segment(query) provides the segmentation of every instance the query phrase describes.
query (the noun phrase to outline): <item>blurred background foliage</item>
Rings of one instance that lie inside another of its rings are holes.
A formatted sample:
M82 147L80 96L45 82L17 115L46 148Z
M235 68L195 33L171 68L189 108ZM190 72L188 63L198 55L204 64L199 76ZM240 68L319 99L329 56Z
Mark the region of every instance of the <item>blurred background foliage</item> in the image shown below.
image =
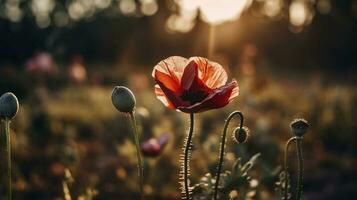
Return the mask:
M251 135L247 144L237 146L229 137L225 166L228 171L239 156L245 163L256 153L262 153L256 164L249 172L256 188L254 195L250 194L246 199L274 199L274 185L278 178L275 173L282 162L283 143L290 137L289 124L294 117L304 117L311 123L311 129L304 139L304 153L305 163L304 194L307 199L357 199L356 187L357 141L356 131L357 95L355 84L356 77L357 29L357 2L352 0L219 0L142 0L0 0L0 94L12 90L19 98L21 106L19 114L12 124L13 131L14 199L63 199L62 183L66 167L71 170L74 180L70 185L72 196L81 199L90 191L96 191L95 199L134 199L137 191L136 164L135 150L127 117L116 112L110 101L110 93L114 85L126 85L134 91L138 104L137 113L142 133L142 141L168 134L169 141L158 157L145 157L145 194L150 199L179 199L180 195L178 188L179 157L188 122L187 115L164 108L154 96L151 70L158 61L172 55L191 56L196 55L208 57L224 65L231 78L236 78L240 86L240 96L224 109L198 114L191 165L193 185L206 176L208 172L214 174L218 155L218 142L224 120L231 111L238 109L244 113ZM294 148L291 149L291 167L294 171ZM4 147L5 135L1 134L1 147ZM2 148L0 159L4 160L5 152ZM1 187L1 199L5 194L5 188ZM5 165L0 165L0 171L5 173ZM1 176L2 186L6 176Z

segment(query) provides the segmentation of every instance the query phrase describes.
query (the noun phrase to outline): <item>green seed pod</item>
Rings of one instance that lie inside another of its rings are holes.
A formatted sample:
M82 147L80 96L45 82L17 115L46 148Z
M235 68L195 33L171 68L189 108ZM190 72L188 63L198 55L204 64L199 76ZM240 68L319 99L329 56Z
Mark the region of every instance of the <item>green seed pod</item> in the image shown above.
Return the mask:
M16 115L18 111L19 107L19 103L17 98L13 93L9 92L7 92L0 97L0 118L2 119L6 119L10 120L14 118Z
M233 140L238 143L241 144L246 142L249 136L249 129L246 127L241 127L243 128L237 127L238 128L234 129L233 134Z
M302 137L307 131L309 127L309 125L307 121L308 120L302 119L294 119L291 123L290 125L291 129L291 130L293 134L294 135L298 137Z
M115 86L112 93L112 102L116 109L121 112L129 113L133 112L136 104L136 100L134 95L131 90L126 87L122 86Z

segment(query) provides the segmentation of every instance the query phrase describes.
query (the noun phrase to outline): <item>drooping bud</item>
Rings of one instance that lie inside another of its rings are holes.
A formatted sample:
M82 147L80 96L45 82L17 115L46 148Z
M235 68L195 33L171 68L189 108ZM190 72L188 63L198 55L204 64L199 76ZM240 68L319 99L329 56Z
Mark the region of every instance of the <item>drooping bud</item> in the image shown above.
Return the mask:
M296 136L298 137L302 137L307 131L309 127L309 125L307 121L307 120L300 118L296 119L294 119L291 123L290 125L292 133Z
M136 100L134 95L131 90L126 87L122 86L115 86L112 93L112 102L116 109L121 112L129 113L133 112L136 104Z
M237 127L238 128L234 129L233 134L233 140L240 144L246 142L249 136L249 129L246 127L241 127L243 128Z
M0 118L3 119L9 119L9 120L13 119L16 115L18 111L19 107L19 103L17 98L13 93L9 92L7 92L0 97Z

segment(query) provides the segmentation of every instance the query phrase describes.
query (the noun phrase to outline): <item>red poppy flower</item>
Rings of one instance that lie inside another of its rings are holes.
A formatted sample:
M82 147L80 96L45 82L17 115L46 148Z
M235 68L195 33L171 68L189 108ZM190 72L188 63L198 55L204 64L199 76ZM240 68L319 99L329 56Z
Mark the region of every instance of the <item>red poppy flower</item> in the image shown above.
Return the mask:
M158 63L154 68L152 75L155 79L157 85L155 85L155 92L158 99L166 106L172 109L177 109L183 112L190 113L195 113L223 107L235 98L239 93L239 88L236 79L227 84L227 73L220 64L201 57L192 57L188 59L178 56L172 56Z

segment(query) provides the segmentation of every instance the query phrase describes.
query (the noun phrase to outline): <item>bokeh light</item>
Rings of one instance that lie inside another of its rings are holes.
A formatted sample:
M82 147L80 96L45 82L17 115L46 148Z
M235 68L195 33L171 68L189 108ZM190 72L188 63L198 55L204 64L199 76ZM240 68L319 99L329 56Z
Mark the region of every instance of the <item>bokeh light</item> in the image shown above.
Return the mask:
M251 0L222 0L218 1L214 0L201 0L200 3L199 8L201 12L201 15L202 19L208 23L213 24L219 24L223 23L227 21L232 21L237 19L246 8L251 5Z
M317 10L322 14L329 14L331 12L332 6L330 0L321 0L317 1Z
M134 15L136 11L137 7L137 6L134 0L121 0L119 3L119 8L123 15L130 16L130 15Z
M263 9L263 13L269 17L273 18L280 14L283 4L282 0L265 0L264 2Z
M10 21L14 22L18 22L22 20L23 14L23 13L19 6L20 6L20 1L18 0L10 0L6 2L4 8L4 14Z
M141 8L140 6L141 11L144 15L149 16L154 15L158 10L158 5L156 1L157 0L141 0Z
M307 19L307 11L305 5L302 1L296 0L298 1L294 1L290 6L289 11L289 15L290 23L295 26L300 26L304 25L304 24Z

